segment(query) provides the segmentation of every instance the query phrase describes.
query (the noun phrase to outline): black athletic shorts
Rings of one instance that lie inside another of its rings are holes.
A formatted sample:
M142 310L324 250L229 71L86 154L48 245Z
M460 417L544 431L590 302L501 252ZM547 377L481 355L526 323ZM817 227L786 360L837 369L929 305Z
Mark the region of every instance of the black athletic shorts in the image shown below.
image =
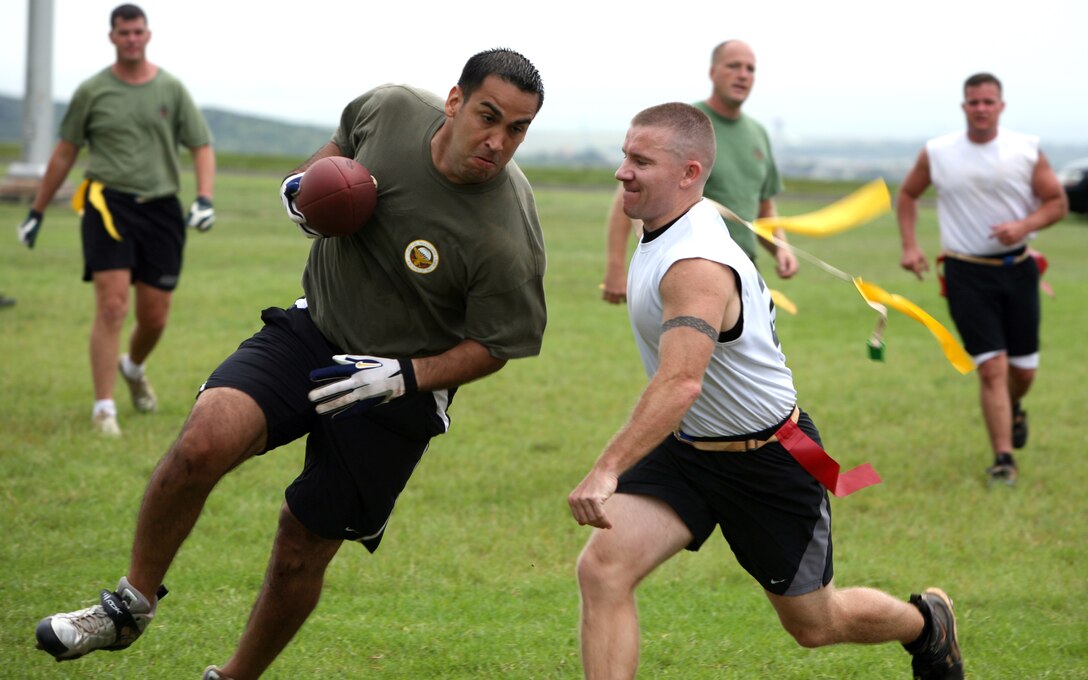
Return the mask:
M949 310L968 354L976 356L990 352L1003 351L1012 357L1031 355L1039 351L1039 327L1041 319L1041 307L1039 293L1039 273L1035 258L1029 257L1017 264L1008 266L994 266L963 261L947 257L943 264ZM1021 253L1021 249L1007 254L1013 257ZM1004 255L994 255L987 258L1000 258Z
M95 205L89 196L85 196L84 209L81 226L84 262L83 281L90 281L94 272L117 269L130 269L133 279L165 291L174 291L179 280L186 237L186 229L180 204L175 196L142 201L133 195L104 188L102 194L104 205ZM81 189L90 195L92 189L89 184Z
M327 341L314 324L306 308L294 307L288 309L270 308L262 311L263 329L246 341L212 373L200 391L231 386L253 397L265 414L268 432L266 452L307 435L304 470L285 491L286 501L295 517L312 532L325 538L361 541L372 552L377 549L396 500L433 437L448 430L447 409L453 390L410 394L352 416L318 416L307 395L316 385L308 378L312 369L334 365L332 355L345 353Z
M769 592L781 595L800 595L817 590L831 581L833 574L831 515L826 489L814 478L776 441L751 452L708 452L695 449L670 435L642 460L622 475L616 492L653 496L664 501L676 512L694 536L687 549L697 551L718 525L741 566ZM801 411L798 426L817 443L820 436L809 416Z

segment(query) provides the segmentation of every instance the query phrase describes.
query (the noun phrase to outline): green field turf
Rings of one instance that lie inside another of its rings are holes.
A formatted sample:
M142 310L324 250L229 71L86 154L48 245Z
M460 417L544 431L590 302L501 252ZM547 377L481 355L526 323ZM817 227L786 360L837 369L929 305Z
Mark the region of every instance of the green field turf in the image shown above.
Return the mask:
M0 598L0 678L191 678L230 655L262 578L284 488L301 468L303 446L298 442L243 466L220 484L166 579L171 591L150 631L131 649L58 664L33 647L33 627L41 616L88 605L102 587L112 588L125 567L139 499L153 466L175 436L204 377L259 325L259 311L294 300L309 243L283 215L277 192L281 173L221 173L217 188L218 223L210 233L191 235L170 326L148 369L160 399L160 412L140 416L119 393L122 440L97 438L89 432L90 384L86 346L92 310L91 288L82 283L77 218L62 205L51 208L34 252L17 244L14 232L26 206L0 203L0 291L19 299L15 307L0 310ZM571 520L565 499L633 405L645 382L623 310L599 301L608 189L532 171L549 253L547 288L550 318L541 357L520 361L457 394L451 433L435 440L398 504L378 554L347 544L330 567L322 604L265 678L580 678L574 562L589 532ZM1027 407L1032 429L1017 488L986 488L982 471L989 462L974 376L955 373L923 326L892 312L885 363L869 361L865 345L876 317L851 287L804 261L795 281L767 280L798 304L799 315L779 314L779 332L800 392L830 451L844 466L873 462L885 483L833 502L837 584L874 586L901 596L938 584L955 598L968 678L1088 678L1088 500L1080 401L1084 399L1088 222L1072 217L1043 234L1035 244L1049 256L1055 298L1044 298L1043 364ZM643 678L788 679L909 677L909 657L896 645L802 650L783 632L762 593L716 535L699 554L683 553L650 577L640 590ZM920 284L900 268L895 219L889 215L859 229L824 240L794 237L795 244L842 269L909 298L948 325L948 315L932 279ZM794 214L822 206L842 188L807 184L780 202L780 213ZM933 210L922 209L921 240L932 256L937 248Z

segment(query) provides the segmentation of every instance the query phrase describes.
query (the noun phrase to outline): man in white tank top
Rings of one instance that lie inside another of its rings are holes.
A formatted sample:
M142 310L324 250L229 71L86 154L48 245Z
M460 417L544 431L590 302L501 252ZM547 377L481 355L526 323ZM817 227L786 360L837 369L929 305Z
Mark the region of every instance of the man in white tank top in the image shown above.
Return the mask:
M796 404L796 392L774 329L774 308L761 277L701 193L715 157L715 135L707 115L689 104L674 103L649 108L634 117L624 144L625 159L615 176L623 183L622 204L627 216L644 221L644 233L632 261L627 286L630 318L649 381L628 422L612 438L593 467L568 499L575 520L595 528L580 558L577 571L582 600L581 643L583 667L588 680L634 678L638 665L639 631L634 589L652 570L683 549L697 550L718 525L738 562L762 585L784 628L803 646L900 641L911 655L914 678L964 678L950 598L934 587L906 602L874 589L837 589L834 583L828 488L840 496L879 480L874 473L823 474L828 467L839 468L821 448L815 424Z
M1027 444L1027 414L1020 406L1034 379L1039 360L1038 343L1039 319L1038 268L1027 244L1038 231L1062 219L1068 211L1067 198L1044 154L1038 148L1038 138L999 127L999 119L1004 107L1000 80L989 73L978 73L965 81L963 107L968 129L928 141L902 185L896 206L903 249L901 266L921 278L929 264L916 239L917 201L931 183L937 191L937 211L944 268L944 288L953 320L979 371L982 410L995 460L987 469L988 478L1013 484L1019 472L1011 451Z

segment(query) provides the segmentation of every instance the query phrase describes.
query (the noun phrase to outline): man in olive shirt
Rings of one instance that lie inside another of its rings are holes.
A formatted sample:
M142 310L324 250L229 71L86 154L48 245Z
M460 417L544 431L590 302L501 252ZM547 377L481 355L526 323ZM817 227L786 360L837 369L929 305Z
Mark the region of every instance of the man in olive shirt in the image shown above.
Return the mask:
M287 490L266 578L235 654L222 666L205 669L206 680L260 676L316 607L326 566L346 539L376 551L398 497L433 437L448 430L450 405L457 387L500 370L509 359L538 355L547 318L542 285L546 256L532 192L523 174L511 160L543 102L543 86L536 68L522 56L509 50L492 50L472 56L445 100L411 87L389 85L368 92L346 106L334 138L282 183L281 196L289 215L308 235L315 236L293 203L306 167L324 156L348 156L366 165L378 180L379 194L374 215L355 235L315 240L302 280L306 296L287 309L264 309L264 327L217 368L207 380L178 439L154 473L141 506L130 565L116 592L103 591L100 605L43 619L36 630L39 646L63 661L97 650L129 646L153 618L166 572L218 480L246 459L307 436L305 468Z
M741 110L754 85L756 69L754 51L741 40L727 40L713 49L709 76L713 87L709 98L694 105L708 115L712 122L718 146L716 158L705 188L705 196L724 205L747 221L776 215L773 197L782 191L782 183L774 160L768 135L762 125ZM622 210L622 191L616 191L607 220L606 271L601 288L604 301L616 304L626 302L626 254L633 223ZM759 239L746 226L726 220L730 235L751 259L756 261L756 240L775 258L775 272L782 278L792 277L798 269L796 257L790 249ZM785 233L780 229L775 232L776 239L785 243Z
M20 242L33 249L48 204L66 179L84 145L91 148L85 179L73 203L82 210L83 280L94 282L95 314L90 337L90 358L95 400L91 415L94 428L105 435L120 435L113 393L118 369L128 386L136 411L149 412L157 407L157 399L144 373L144 365L165 330L173 292L179 281L187 226L206 232L214 222L212 199L215 165L209 128L181 81L146 59L146 47L152 36L141 8L126 3L112 11L110 39L116 49L116 62L81 84L73 96L60 127L60 139L53 152L29 214L19 228ZM184 218L176 195L181 187L177 145L191 149L195 170L198 197ZM129 287L135 287L135 322L125 355L120 354L121 332L129 309Z

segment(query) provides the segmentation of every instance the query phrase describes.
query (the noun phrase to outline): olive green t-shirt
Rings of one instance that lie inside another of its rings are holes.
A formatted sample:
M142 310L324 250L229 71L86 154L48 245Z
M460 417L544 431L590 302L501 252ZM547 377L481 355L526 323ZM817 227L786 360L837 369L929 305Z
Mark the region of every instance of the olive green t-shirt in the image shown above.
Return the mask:
M749 116L743 114L736 120L726 118L713 111L704 101L694 105L706 113L712 121L717 142L717 157L704 190L705 196L726 206L742 218L750 222L758 216L760 202L771 198L782 191L783 186L774 161L769 138L763 126ZM752 260L756 258L756 235L744 225L726 220L731 236Z
M479 342L500 360L539 354L546 320L543 278L546 264L542 235L531 186L513 161L496 177L482 184L454 185L434 167L430 149L431 138L446 120L442 100L432 94L402 85L384 85L362 95L346 107L332 139L343 154L366 166L377 180L378 198L372 218L351 236L315 239L303 276L303 285L312 318L328 339L346 352L397 357L418 357L441 353L468 338Z
M180 144L190 149L212 143L212 137L205 120L180 81L162 69L147 83L132 85L120 80L108 67L81 84L73 96L60 126L59 137L79 147L89 145L91 155L85 176L118 191L134 194L143 199L175 195L180 190L180 171L177 149Z

